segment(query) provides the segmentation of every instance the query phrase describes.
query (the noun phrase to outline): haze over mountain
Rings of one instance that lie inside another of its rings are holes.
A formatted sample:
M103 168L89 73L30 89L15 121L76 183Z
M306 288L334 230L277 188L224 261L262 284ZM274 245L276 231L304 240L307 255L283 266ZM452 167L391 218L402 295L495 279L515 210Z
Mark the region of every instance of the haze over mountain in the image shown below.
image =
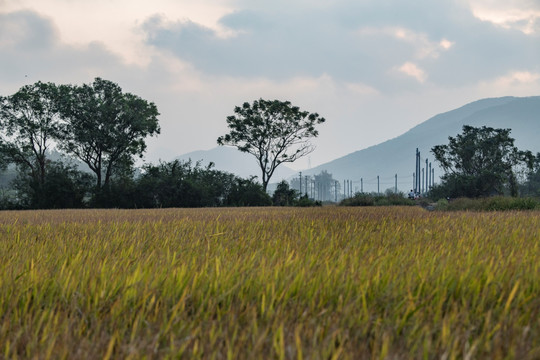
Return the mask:
M338 180L349 179L353 181L355 191L360 191L362 178L364 192L377 191L377 176L381 177L379 187L381 192L389 188L394 188L396 173L398 176L398 189L406 191L412 187L416 148L420 149L423 168L426 157L435 169L436 181L442 173L435 163L431 148L436 145L448 143L448 137L461 133L463 124L477 127L486 126L497 128L510 128L517 147L522 150L530 150L534 153L540 152L540 142L538 136L540 132L540 96L522 98L508 97L485 99L476 101L454 110L437 115L413 128L402 135L382 143L350 154L308 170L302 172L307 175L317 174L323 170L328 170Z
M507 97L484 99L473 102L454 110L437 115L411 129L402 135L371 147L357 151L316 167L302 171L303 176L317 174L324 170L328 171L343 187L343 180L353 180L353 191L377 191L377 176L379 176L379 190L382 192L395 186L395 175L398 175L398 190L407 191L412 187L416 148L420 149L423 168L427 157L435 171L435 180L443 174L430 151L433 146L448 143L448 137L461 133L463 125L469 125L477 127L486 126L512 129L511 136L516 140L515 144L519 149L540 152L540 142L537 137L540 132L540 96L533 97ZM205 151L197 151L179 156L178 159L195 161L204 159L203 163L214 162L217 169L231 172L243 177L258 175L260 171L253 156L241 152L232 147L218 147ZM298 172L281 165L272 179L272 183L298 176Z
M249 154L241 152L234 147L225 146L221 146L207 150L195 151L178 156L176 159L186 161L191 159L193 163L201 160L201 165L205 166L213 162L217 170L226 171L237 175L244 178L252 176L256 176L260 178L261 172L257 164L255 157ZM289 168L285 165L280 165L276 170L274 175L272 181L278 182L282 179L287 179L298 172Z

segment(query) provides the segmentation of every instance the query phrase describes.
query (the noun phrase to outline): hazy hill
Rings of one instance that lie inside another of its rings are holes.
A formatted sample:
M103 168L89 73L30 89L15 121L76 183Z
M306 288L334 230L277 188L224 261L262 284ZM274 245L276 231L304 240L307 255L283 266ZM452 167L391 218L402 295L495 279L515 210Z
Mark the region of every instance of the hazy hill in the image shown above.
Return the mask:
M252 176L256 176L260 177L261 172L257 164L255 157L249 154L240 152L236 147L221 146L208 150L196 151L181 155L175 159L186 161L190 159L194 162L201 160L201 164L205 166L210 162L214 162L216 170L226 171L237 175L244 178ZM295 174L295 171L281 164L276 170L272 178L272 181L278 182L282 179L286 179Z
M437 115L413 128L402 135L374 146L355 152L308 170L301 171L305 175L317 174L326 169L343 187L343 180L352 180L356 191L360 191L362 178L364 192L377 191L377 175L380 179L380 192L390 188L394 189L396 173L398 177L398 188L404 192L412 188L416 147L421 151L423 167L427 156L435 171L436 178L443 174L437 166L430 151L433 146L448 143L448 136L454 136L461 132L463 124L479 127L484 125L499 128L512 128L511 136L516 139L516 145L521 149L540 153L540 142L538 136L540 132L540 96L522 98L508 97L485 99L473 102L454 110ZM218 170L231 172L243 177L255 175L260 176L260 171L253 156L243 153L232 147L217 147L206 151L196 151L179 156L177 159L194 161L203 160L204 165L213 162ZM272 178L273 183L296 176L298 172L282 165L277 168L276 173Z
M398 177L398 189L405 191L409 190L412 186L415 163L415 149L419 148L424 166L426 156L435 168L435 178L443 174L436 166L430 150L435 145L448 143L448 136L454 136L460 133L463 125L468 125L479 127L484 125L499 128L512 128L511 136L516 140L516 146L523 150L530 150L534 152L540 152L540 142L538 137L540 133L540 96L524 98L506 97L480 100L451 111L437 115L422 123L400 136L377 145L358 151L303 172L308 175L318 173L323 170L328 170L342 185L345 178L353 181L355 190L360 191L360 179L363 178L363 191L377 191L377 174L380 178L380 192L394 187L396 173Z

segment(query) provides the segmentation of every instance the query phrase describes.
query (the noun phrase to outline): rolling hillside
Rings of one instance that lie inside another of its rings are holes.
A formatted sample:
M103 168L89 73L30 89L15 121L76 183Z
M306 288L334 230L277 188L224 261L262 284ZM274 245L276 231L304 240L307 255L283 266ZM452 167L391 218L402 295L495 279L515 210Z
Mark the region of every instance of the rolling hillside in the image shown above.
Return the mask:
M213 162L217 170L225 171L233 173L241 177L246 178L252 176L256 176L260 177L260 170L255 159L252 155L238 151L235 147L222 146L207 150L190 152L177 157L178 160L186 161L190 159L194 162L201 161L202 165L206 166L209 162ZM283 165L277 168L272 180L278 182L282 179L286 179L297 173L295 171Z
M441 174L441 170L437 168L430 150L435 145L448 143L448 136L454 136L460 133L463 125L480 126L489 126L497 128L512 128L511 136L516 140L515 144L519 149L540 152L540 96L524 98L506 97L479 100L452 111L437 115L415 127L400 136L377 145L358 151L308 170L302 172L307 175L316 174L323 170L327 170L338 180L349 179L353 181L355 190L360 191L360 180L363 179L363 190L367 192L372 191L377 191L377 176L380 176L380 191L390 188L394 188L396 173L398 176L398 190L407 191L412 187L416 147L420 150L424 167L426 156L435 169L435 176L436 180Z
M379 176L379 190L382 192L395 186L395 175L398 175L398 190L407 191L412 188L416 148L420 149L423 167L427 156L435 171L436 180L442 173L436 164L430 151L433 146L448 143L448 137L461 133L463 125L480 126L490 126L496 128L512 128L511 136L515 139L517 148L540 153L540 96L522 98L507 97L484 99L473 102L454 110L437 115L411 129L402 135L379 144L350 154L308 170L301 170L304 175L317 174L326 169L343 186L343 180L352 180L354 191L361 191L361 178L364 192L377 191L377 176ZM196 151L176 157L182 160L204 160L203 165L213 161L217 169L234 173L245 178L260 173L255 160L251 155L243 153L232 147L217 147L206 151ZM274 183L297 176L298 172L281 165L272 179Z

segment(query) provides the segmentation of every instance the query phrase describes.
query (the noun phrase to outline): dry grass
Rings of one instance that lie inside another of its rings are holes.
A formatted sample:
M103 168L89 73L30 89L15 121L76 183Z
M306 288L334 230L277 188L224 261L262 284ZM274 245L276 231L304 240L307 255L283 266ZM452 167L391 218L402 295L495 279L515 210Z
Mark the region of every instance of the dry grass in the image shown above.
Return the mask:
M237 359L296 358L315 359L504 358L539 359L540 351L540 213L429 213L417 208L384 208L246 209L37 211L0 213L0 356L7 358L175 358Z

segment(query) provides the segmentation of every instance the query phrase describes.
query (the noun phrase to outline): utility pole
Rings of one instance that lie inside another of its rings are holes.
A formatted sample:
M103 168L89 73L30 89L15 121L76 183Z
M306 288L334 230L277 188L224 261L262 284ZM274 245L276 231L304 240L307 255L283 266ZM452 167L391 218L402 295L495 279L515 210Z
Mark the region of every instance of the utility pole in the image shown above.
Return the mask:
M415 161L416 161L414 169L414 185L413 189L415 193L416 192L418 191L418 148L416 148L416 157Z
M377 175L377 186L378 192L377 190L379 196L380 193L379 180L379 175Z
M363 193L363 178L361 178L361 193Z
M395 191L394 191L397 195L397 174L395 174Z
M300 179L299 192L301 196L302 190L302 172L299 172L299 181Z
M421 182L420 173L420 153L417 147L416 149L416 168L415 173L416 171L416 175L415 179L416 179L414 190L419 193L421 190L420 186Z
M429 166L429 189L427 190L431 190L431 189L433 186L432 169L432 164L430 161Z
M425 192L427 193L429 190L429 180L428 182L430 171L428 169L428 160L427 157L425 161L426 163L426 168L425 166L426 172L426 177L425 181L426 185Z
M335 184L335 201L337 204L338 198L338 182L336 179L334 186Z
M306 189L305 194L307 198L308 195L308 177L309 176L305 175L305 191Z
M423 194L424 190L424 179L425 181L424 174L424 168L422 168L421 171L422 176L421 180L421 184L420 193Z

